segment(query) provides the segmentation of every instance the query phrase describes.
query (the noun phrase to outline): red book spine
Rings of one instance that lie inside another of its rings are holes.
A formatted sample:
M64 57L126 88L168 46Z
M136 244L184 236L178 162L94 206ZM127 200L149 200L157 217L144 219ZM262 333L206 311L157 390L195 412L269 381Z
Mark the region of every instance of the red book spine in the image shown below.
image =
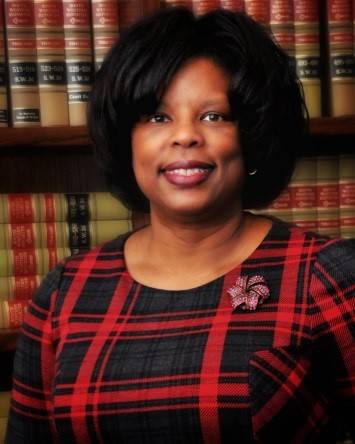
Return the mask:
M119 36L119 16L118 1L106 0L91 0L92 12L92 17L93 45L95 66L95 70L99 69L105 56L114 43L116 42Z
M270 4L269 0L245 0L245 12L250 16L256 21L265 25L268 26L270 25Z
M196 16L199 16L209 12L210 11L220 7L220 3L219 0L193 0L193 10Z
M295 38L294 19L293 0L271 0L270 5L271 9L270 22L271 29L275 39L284 50L290 56L290 62L294 67L295 63Z
M244 0L220 0L220 4L222 8L230 10L236 12L243 12L245 11L245 7Z

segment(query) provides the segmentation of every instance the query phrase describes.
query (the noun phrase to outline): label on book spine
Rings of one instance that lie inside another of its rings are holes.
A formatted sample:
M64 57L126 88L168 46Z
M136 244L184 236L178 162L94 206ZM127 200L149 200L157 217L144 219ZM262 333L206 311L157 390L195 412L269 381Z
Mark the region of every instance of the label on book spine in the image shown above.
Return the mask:
M69 222L68 224L69 228L69 242L70 248L86 248L90 247L91 243L90 234L89 223L81 223Z
M92 82L93 76L93 62L67 62L68 86L73 85L86 85L90 86Z
M29 222L33 222L34 218L34 210L33 206L32 197L30 194L14 194L16 195L9 194L7 198L8 202L9 222L13 224L20 223Z
M68 221L88 221L90 217L89 208L89 194L66 194L67 201L68 207Z
M355 60L352 54L346 55L333 55L330 57L331 75L333 81L336 78L344 79L343 78L355 77Z
M13 298L17 300L27 300L33 296L33 294L39 285L39 276L14 276L13 279Z
M27 122L34 122L32 123L40 122L40 114L38 109L37 108L33 109L26 109L20 108L22 109L14 109L13 112L14 123Z
M21 62L19 63L10 63L9 68L10 84L13 86L33 86L37 85L37 71L35 62Z
M28 27L34 25L34 9L32 1L19 1L14 0L10 1L5 1L5 13L7 20L7 26L10 27L12 26L17 28L22 27Z
M66 85L66 75L65 62L38 62L38 72L39 84L44 85Z
M8 311L8 325L4 326L7 328L17 328L21 326L26 312L28 307L28 301L7 301Z
M300 78L305 79L316 79L320 77L320 61L319 57L314 57L311 56L307 57L298 57L296 61L297 68L297 72Z

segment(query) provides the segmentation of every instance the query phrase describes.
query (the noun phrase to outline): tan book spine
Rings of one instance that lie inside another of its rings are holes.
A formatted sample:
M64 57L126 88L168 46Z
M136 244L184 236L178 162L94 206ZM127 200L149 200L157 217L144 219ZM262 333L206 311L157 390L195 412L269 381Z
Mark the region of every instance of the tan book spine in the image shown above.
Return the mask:
M352 0L328 0L327 5L327 34L329 51L330 91L330 116L336 116L355 114L355 61L353 49L353 27Z
M246 14L250 16L259 23L263 24L268 27L270 26L270 0L245 0L245 10Z
M339 160L339 195L340 203L339 207L340 219L340 233L343 238L355 238L355 155L348 154L350 155L340 155Z
M26 312L30 301L20 300L18 301L0 301L0 329L10 329L19 328L22 324Z
M317 219L318 217L317 229L318 233L335 237L340 235L339 200L339 161L338 156L319 156L316 158L317 166L316 197L317 197Z
M27 276L16 276L0 277L0 300L27 300L31 298L39 286L44 276L34 275L29 275Z
M94 73L93 52L92 48L91 33L90 5L88 0L63 0L63 5L65 44L66 63L67 75L67 84L69 111L69 122L71 126L79 126L86 125L86 111Z
M62 0L35 0L35 15L38 76L41 117L41 126L56 126L60 125L65 126L69 125L67 86L66 76L63 13Z
M0 441L1 443L5 442L5 437L7 425L10 406L11 392L9 391L2 392L1 390L0 395Z
M292 188L288 187L283 190L279 196L270 204L266 210L265 213L290 223L293 221L292 199L291 194L291 189Z
M26 249L8 250L0 249L0 277L35 275L44 275L55 266L58 261L73 254L69 248L57 248L55 249Z
M160 6L161 8L170 7L185 7L191 10L193 9L193 1L191 0L163 0L160 2Z
M8 67L11 110L11 119L13 127L34 126L40 126L40 107L38 83L37 66L36 36L35 32L34 9L34 4L32 0L5 0L5 19L7 35L6 39L7 45Z
M8 127L8 109L7 92L8 88L6 70L5 47L5 31L4 27L3 0L0 0L0 127Z
M193 0L193 11L196 16L200 16L220 7L220 5L219 0Z
M315 231L317 228L317 212L316 189L316 157L305 157L299 159L290 183L291 197L293 217L293 223L303 228Z
M294 0L295 36L295 48L296 64L298 75L303 85L306 103L310 117L320 117L322 112L321 89L320 58L319 12L319 8L318 1L312 0Z
M274 37L277 42L289 56L291 65L295 67L295 36L294 17L293 0L270 0L270 26Z
M106 54L119 37L119 17L118 0L91 0L92 14L93 49L94 53L95 70L97 71L100 67Z
M233 11L234 12L245 12L245 0L220 0L220 4L222 8Z

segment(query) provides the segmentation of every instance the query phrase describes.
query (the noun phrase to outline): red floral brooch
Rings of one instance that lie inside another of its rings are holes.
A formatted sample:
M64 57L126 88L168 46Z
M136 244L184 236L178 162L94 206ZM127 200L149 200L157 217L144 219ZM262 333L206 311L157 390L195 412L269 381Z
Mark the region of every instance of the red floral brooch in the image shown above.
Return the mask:
M258 305L263 303L270 295L270 291L267 285L265 278L259 275L252 276L242 276L237 278L235 285L227 290L231 297L231 303L234 311L239 306L244 310L255 310Z

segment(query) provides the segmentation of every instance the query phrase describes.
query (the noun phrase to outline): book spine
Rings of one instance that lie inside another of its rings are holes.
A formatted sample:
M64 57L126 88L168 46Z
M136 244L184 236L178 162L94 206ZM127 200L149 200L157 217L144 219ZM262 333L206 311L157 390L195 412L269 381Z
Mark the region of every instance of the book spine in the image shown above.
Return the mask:
M162 0L161 3L161 8L170 7L168 6L178 7L180 6L185 7L191 10L193 9L193 1L191 0Z
M94 74L94 68L91 35L91 28L90 7L89 0L62 0L63 4L65 47L67 78L67 84L69 111L69 124L72 126L81 126L86 124L86 110Z
M330 112L331 116L337 116L355 114L355 61L353 49L353 25L352 0L328 0L327 5L327 26L328 30L327 34L329 51L330 91Z
M196 16L199 16L209 12L215 9L219 8L220 4L219 5L219 0L193 0L193 11Z
M246 14L252 17L256 21L268 27L270 26L270 0L245 0L245 10Z
M44 275L58 263L58 261L73 254L69 248L57 248L55 249L24 249L10 250L0 249L0 277L38 275Z
M290 58L290 63L294 68L296 64L295 57L295 36L294 17L293 0L270 0L270 25L274 38L287 54Z
M243 0L220 0L220 4L222 8L233 11L234 12L245 12L245 1Z
M322 112L321 91L320 54L319 16L319 6L317 1L313 0L294 0L295 36L295 51L297 72L303 86L306 103L310 117L320 117Z
M317 230L319 234L323 234L335 237L340 235L339 201L339 162L337 156L319 156L316 158L317 168L316 194L317 204Z
M122 30L126 29L138 20L144 15L144 6L142 0L118 0L119 18L119 29Z
M339 158L339 195L340 203L339 207L340 217L340 233L343 238L355 238L355 155L341 155Z
M91 0L92 12L92 23L93 45L95 67L95 71L99 70L104 58L109 50L119 37L119 19L118 0Z
M293 223L303 228L315 231L317 229L316 186L316 157L305 157L298 160L290 185L291 195L291 201L293 216Z
M34 275L29 275L27 276L18 276L0 277L0 300L26 300L31 299L33 295L39 286L44 276Z
M41 123L42 126L56 126L61 125L65 126L69 124L68 105L68 100L66 88L65 49L64 38L63 15L62 0L35 0L35 18L37 50L37 60L40 103Z
M268 206L265 213L290 223L293 221L292 199L291 194L291 187L289 186L283 190L279 196Z
M3 0L0 0L0 127L8 127L8 115L7 92L7 79L6 70L5 47L5 34L4 23L3 4Z
M40 126L40 107L38 83L36 42L34 12L34 4L32 0L5 0L5 19L7 34L6 40L7 44L8 67L11 110L11 119L13 127L34 126Z
M19 328L22 324L26 312L30 301L18 300L20 301L0 301L0 329L12 329Z

